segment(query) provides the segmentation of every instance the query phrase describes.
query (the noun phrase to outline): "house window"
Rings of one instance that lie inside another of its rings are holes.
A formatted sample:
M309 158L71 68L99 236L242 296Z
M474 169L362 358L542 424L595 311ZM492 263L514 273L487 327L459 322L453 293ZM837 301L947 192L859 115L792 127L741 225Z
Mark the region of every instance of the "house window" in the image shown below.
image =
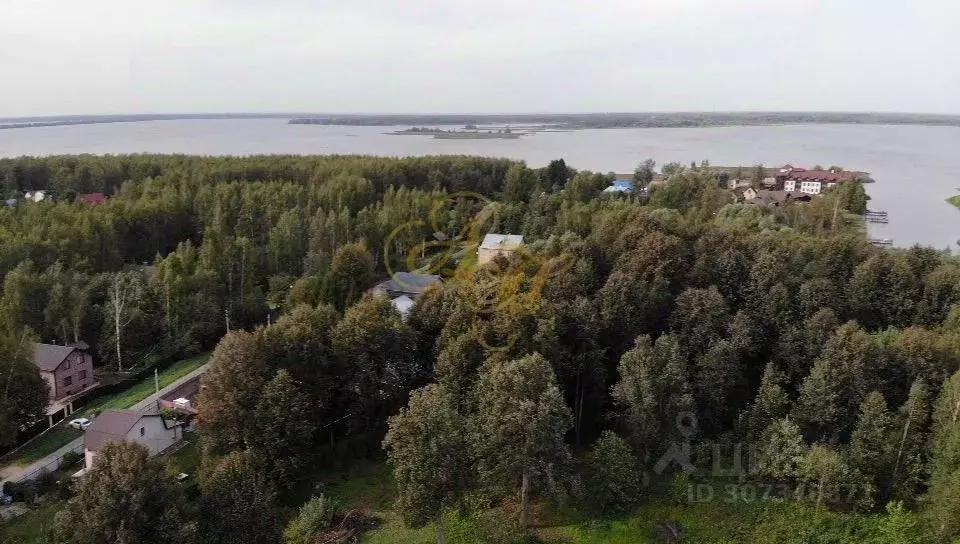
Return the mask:
M67 370L71 368L71 362L69 359L64 362L63 367L64 370Z
M85 371L80 371L78 374L78 379L81 380L85 380L87 376L87 372Z
M139 431L141 437L145 435L145 428L143 427L141 427Z
M63 385L66 386L70 386L72 383L73 376L65 376L63 380Z

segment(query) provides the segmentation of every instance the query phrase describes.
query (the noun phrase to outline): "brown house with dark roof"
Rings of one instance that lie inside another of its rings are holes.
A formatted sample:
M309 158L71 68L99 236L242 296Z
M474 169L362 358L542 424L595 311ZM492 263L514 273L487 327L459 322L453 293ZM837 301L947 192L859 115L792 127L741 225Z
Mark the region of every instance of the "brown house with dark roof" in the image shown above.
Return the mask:
M51 402L55 402L67 397L77 394L95 385L92 357L88 352L89 346L81 342L66 346L43 344L35 344L35 350L34 361L40 371L41 375L49 386L49 397Z

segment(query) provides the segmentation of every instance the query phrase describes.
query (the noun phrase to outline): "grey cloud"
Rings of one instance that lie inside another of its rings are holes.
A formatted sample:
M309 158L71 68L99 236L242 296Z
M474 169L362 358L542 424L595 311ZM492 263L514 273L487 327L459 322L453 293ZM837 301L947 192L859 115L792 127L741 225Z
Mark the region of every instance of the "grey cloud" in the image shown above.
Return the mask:
M960 112L960 66L955 60L960 38L950 26L960 17L960 4L944 0L893 1L681 0L414 0L392 1L358 0L239 0L136 2L125 0L4 0L0 12L0 60L6 84L0 85L0 116L89 113L232 111L425 112L698 110L703 109L862 110Z

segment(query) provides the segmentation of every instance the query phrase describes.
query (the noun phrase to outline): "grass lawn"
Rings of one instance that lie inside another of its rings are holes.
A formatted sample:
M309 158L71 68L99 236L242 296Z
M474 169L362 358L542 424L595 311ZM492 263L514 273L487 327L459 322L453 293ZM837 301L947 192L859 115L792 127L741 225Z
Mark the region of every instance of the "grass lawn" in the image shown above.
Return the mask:
M129 408L153 394L155 390L155 382L153 376L148 376L124 391L115 395L104 397L95 401L83 409L83 414L89 414L95 411L101 411L109 409L122 409ZM179 361L171 365L159 373L159 384L161 389L190 373L209 361L210 354L204 354L195 357Z
M77 438L83 435L83 431L76 429L64 424L60 424L42 435L36 438L12 460L10 464L21 465L26 465L35 462L52 453Z
M8 464L13 465L27 465L46 456L81 436L83 432L67 426L64 422L28 443ZM71 416L70 419L90 415L95 411L129 408L151 395L155 389L154 379L151 375L123 391L116 394L98 399ZM209 360L209 353L173 363L159 374L160 388L165 387L200 367Z
M792 501L762 500L726 502L720 495L712 501L679 504L666 497L660 497L623 515L591 519L573 504L559 508L540 502L533 504L532 531L538 542L562 544L656 544L658 526L668 523L681 529L685 541L701 544L762 544L875 542L879 543L902 542L880 516L843 514ZM388 469L382 464L368 463L342 474L320 479L327 483L323 492L339 502L341 511L360 510L378 518L381 524L378 528L363 535L361 542L372 544L431 544L436 542L436 528L432 523L420 529L410 529L392 509L393 483ZM463 518L455 511L445 512L444 523L447 542L478 544L486 542L523 542L522 537L513 529L516 518L516 505L509 505ZM910 521L919 523L919 518L908 513ZM909 532L920 539L916 529Z
M53 530L54 516L64 505L64 501L50 501L35 508L29 512L9 522L0 525L0 544L48 544L55 541L53 537Z
M167 456L166 460L169 474L174 475L186 473L195 479L201 460L201 452L199 444L199 438L196 432L189 432L184 434L183 447L175 452Z
M958 208L960 208L960 195L956 195L947 199L947 203L948 202Z

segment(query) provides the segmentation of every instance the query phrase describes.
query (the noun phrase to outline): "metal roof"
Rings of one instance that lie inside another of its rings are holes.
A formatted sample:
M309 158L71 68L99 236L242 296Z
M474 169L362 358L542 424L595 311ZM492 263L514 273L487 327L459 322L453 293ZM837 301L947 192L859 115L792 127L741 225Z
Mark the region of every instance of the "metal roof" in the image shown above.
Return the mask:
M35 344L34 362L42 371L49 372L54 372L67 357L77 349L76 347L45 344Z
M484 237L479 249L514 249L523 244L523 235L518 235L488 234Z
M105 444L111 442L121 442L125 440L128 433L144 415L138 411L132 410L106 410L93 420L84 437L84 446L86 450L96 451Z

